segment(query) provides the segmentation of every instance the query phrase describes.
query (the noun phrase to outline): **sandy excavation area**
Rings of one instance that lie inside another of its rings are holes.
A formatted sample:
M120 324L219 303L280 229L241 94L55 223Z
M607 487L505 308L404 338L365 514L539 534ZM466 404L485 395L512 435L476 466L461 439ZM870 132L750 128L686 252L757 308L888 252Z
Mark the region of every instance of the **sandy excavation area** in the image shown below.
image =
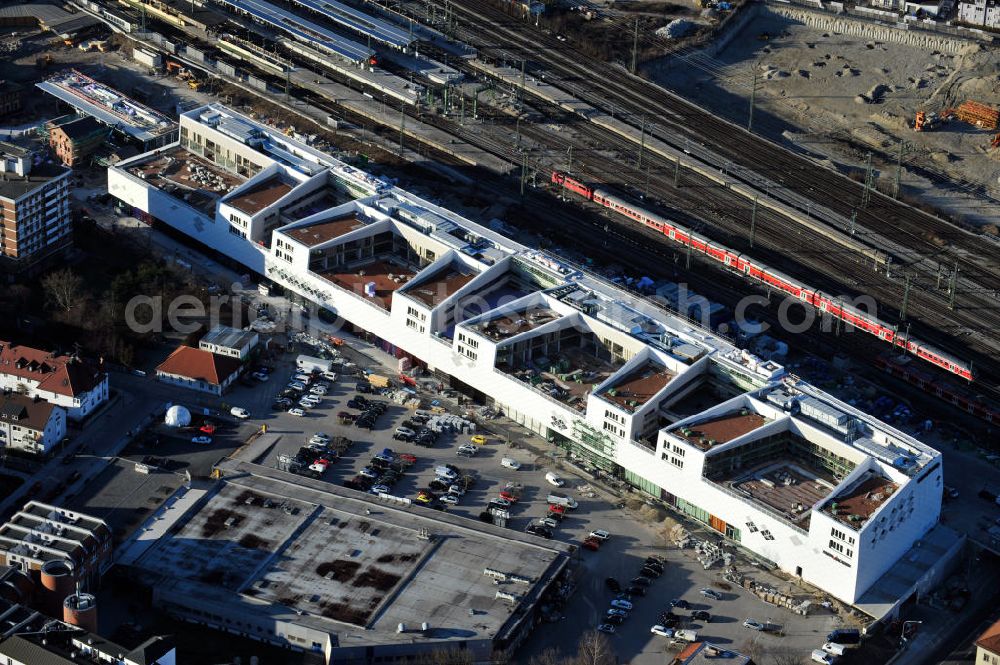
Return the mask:
M650 65L654 78L667 87L740 124L746 125L754 71L757 79L754 130L777 140L789 141L819 160L829 160L842 169L863 167L868 150L875 152L874 163L880 174L879 187L891 192L900 140L904 141L902 188L906 199L932 206L945 215L981 227L996 223L1000 216L1000 149L989 148L996 131L983 130L954 120L926 132L915 132L911 127L917 110L940 113L968 99L1000 107L1000 54L974 45L958 56L819 30L775 16L758 16L714 58L700 52Z

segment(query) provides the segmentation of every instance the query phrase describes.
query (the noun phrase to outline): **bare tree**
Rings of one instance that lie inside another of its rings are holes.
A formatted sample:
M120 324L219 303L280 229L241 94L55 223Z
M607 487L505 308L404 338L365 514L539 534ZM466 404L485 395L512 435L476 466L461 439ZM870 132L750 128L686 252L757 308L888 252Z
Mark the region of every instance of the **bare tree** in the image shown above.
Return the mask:
M538 654L533 655L528 661L528 665L569 665L566 659L560 656L557 650L551 647L548 647Z
M802 665L804 656L792 649L787 647L776 647L766 651L764 655L763 665Z
M82 278L70 269L67 268L50 273L43 278L41 283L47 297L52 304L63 312L69 312L79 303L83 282Z
M457 649L442 648L434 650L417 661L423 665L473 665L473 659L472 652L466 649Z
M576 657L573 661L574 665L615 665L617 660L610 642L604 634L594 630L581 634Z

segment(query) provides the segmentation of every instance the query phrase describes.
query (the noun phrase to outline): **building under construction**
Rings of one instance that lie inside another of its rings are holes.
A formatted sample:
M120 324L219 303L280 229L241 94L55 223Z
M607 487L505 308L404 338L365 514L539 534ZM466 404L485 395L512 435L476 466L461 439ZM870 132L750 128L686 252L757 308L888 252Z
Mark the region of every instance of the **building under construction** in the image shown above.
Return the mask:
M40 89L52 95L82 115L93 117L99 122L109 127L146 152L178 140L178 124L165 115L130 98L122 93L75 70L68 70L55 75L36 85Z

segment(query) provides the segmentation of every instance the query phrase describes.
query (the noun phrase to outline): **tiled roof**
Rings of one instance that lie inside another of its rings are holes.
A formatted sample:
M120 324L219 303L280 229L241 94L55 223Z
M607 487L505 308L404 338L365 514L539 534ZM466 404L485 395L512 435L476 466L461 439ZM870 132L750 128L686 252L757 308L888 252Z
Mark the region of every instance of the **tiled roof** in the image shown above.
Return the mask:
M14 662L29 663L33 665L73 665L74 661L54 653L42 646L16 634L0 643L0 655L5 656Z
M18 425L38 431L44 430L55 407L51 404L43 400L37 400L21 395L10 395L0 398L0 420L12 422L16 421Z
M0 373L11 375L38 382L37 390L74 397L91 390L103 381L105 374L89 363L67 355L57 355L50 352L14 344L0 340Z
M995 655L1000 655L1000 619L987 629L976 641L976 645L990 652Z
M221 385L226 379L239 370L241 364L239 360L187 346L180 346L160 365L155 369L159 372L206 382L213 385Z

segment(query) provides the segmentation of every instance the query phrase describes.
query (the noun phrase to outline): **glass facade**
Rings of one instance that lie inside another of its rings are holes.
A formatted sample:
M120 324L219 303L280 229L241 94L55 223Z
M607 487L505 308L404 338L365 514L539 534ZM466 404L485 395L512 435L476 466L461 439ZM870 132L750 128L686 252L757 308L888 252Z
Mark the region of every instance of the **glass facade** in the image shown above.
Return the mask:
M658 499L662 498L662 489L658 486L635 473L628 470L624 470L624 478L629 484Z

